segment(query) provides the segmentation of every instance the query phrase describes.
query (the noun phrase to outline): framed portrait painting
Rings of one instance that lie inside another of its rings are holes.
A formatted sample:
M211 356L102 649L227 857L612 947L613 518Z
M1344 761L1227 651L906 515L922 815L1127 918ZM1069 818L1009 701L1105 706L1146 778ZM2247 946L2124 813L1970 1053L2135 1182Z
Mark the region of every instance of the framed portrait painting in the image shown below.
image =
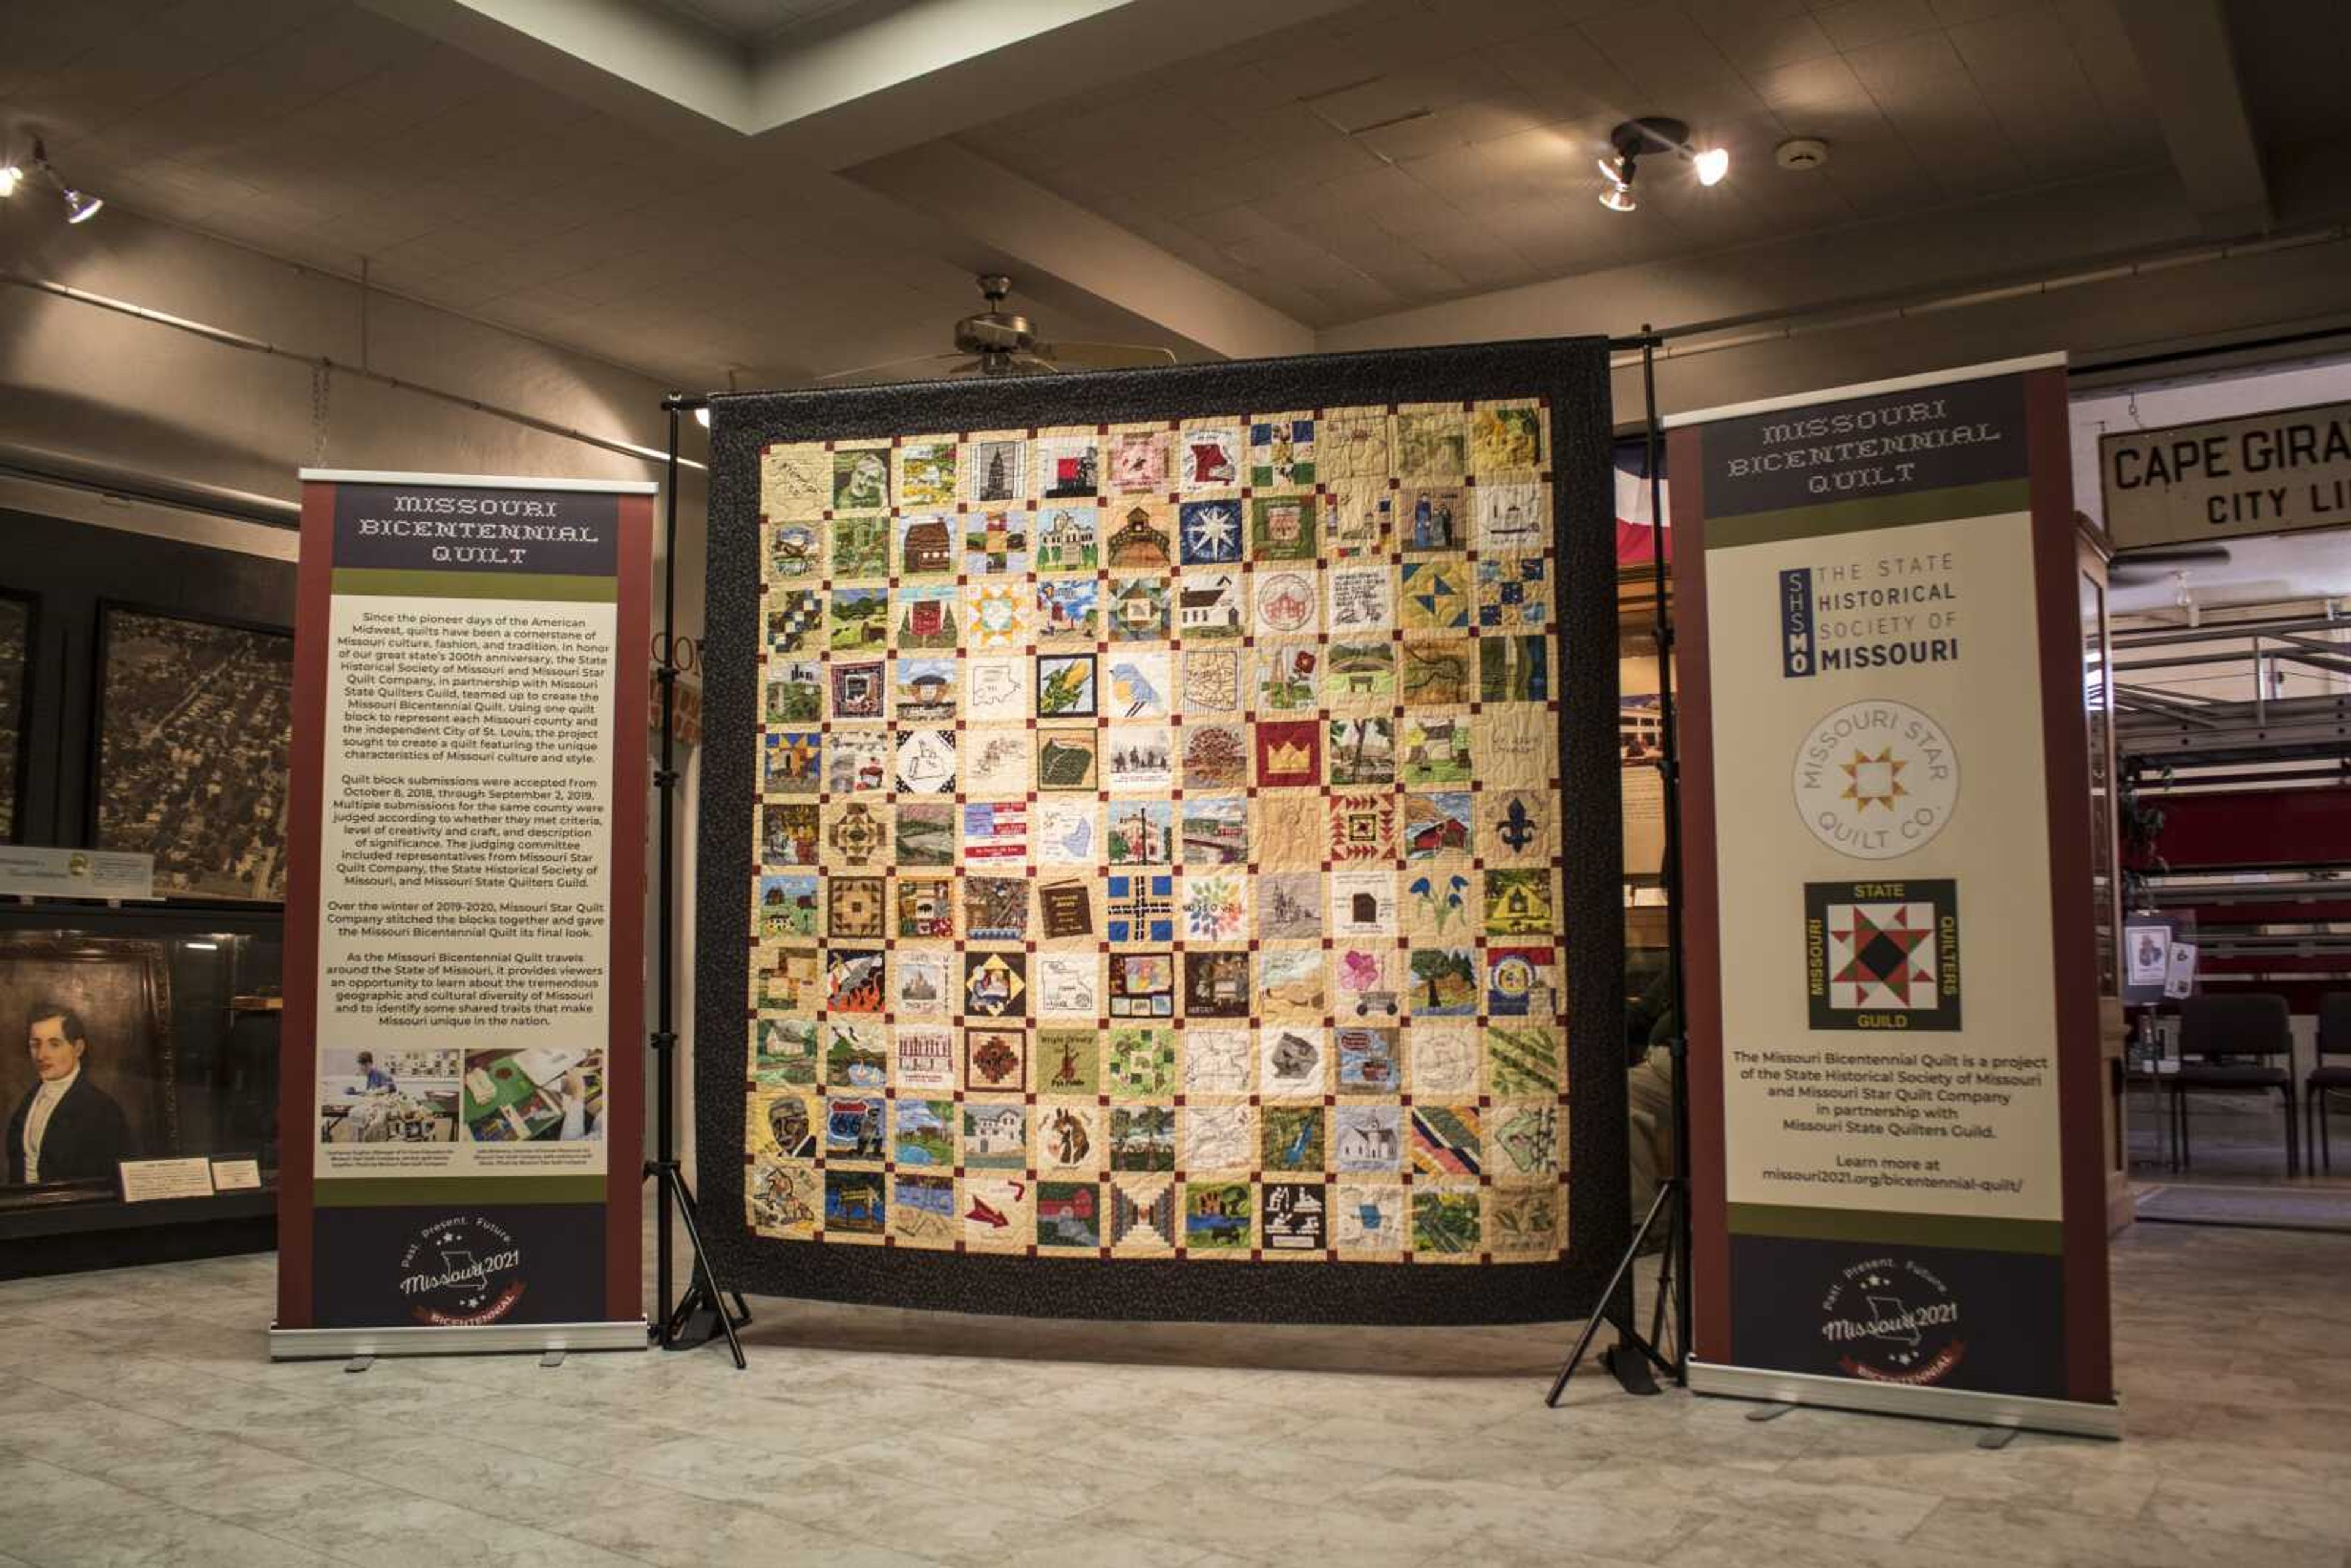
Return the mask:
M0 934L0 1022L10 1033L0 1051L0 1111L7 1142L0 1187L10 1191L115 1181L117 1161L171 1155L178 1145L167 952L162 941L39 932Z

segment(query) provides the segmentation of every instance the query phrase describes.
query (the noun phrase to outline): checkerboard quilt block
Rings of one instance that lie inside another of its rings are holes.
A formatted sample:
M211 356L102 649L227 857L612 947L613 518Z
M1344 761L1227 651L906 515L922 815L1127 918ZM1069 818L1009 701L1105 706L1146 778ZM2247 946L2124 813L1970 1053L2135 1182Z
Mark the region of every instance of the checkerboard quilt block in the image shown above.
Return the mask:
M760 455L759 769L741 929L752 956L744 1026L747 1226L758 1236L841 1248L1018 1257L1112 1269L1136 1261L1510 1270L1566 1255L1571 1082L1563 993L1560 683L1550 411L1541 398L1296 409L1233 408L1178 420L767 444Z

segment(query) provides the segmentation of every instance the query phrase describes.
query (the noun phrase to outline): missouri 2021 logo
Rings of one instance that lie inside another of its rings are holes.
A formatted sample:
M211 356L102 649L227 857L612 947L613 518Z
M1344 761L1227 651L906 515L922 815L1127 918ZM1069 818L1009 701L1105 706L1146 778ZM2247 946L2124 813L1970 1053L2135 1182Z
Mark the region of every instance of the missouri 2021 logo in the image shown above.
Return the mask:
M1939 1276L1915 1260L1886 1256L1855 1263L1843 1270L1823 1301L1821 1334L1834 1355L1837 1368L1847 1376L1880 1383L1927 1385L1942 1382L1965 1356L1960 1304Z
M434 1221L419 1232L404 1249L399 1265L399 1289L413 1322L436 1326L486 1324L502 1320L513 1311L527 1291L521 1250L509 1231L487 1218L459 1215Z
M1960 1028L1961 971L1956 881L1947 878L1806 883L1804 946L1810 1027L1819 1030L1955 1031Z

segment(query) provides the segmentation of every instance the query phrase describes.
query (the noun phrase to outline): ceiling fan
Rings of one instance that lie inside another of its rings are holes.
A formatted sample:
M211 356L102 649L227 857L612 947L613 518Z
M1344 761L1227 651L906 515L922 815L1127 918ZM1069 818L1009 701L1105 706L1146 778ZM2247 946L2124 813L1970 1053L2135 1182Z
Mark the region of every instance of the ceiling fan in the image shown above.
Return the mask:
M2109 580L2117 586L2161 580L2165 576L2184 576L2185 568L2226 565L2232 559L2228 546L2218 544L2187 544L2152 547L2116 552L2109 563Z
M817 378L817 385L844 381L910 379L921 374L956 378L1056 373L1068 367L1122 369L1176 363L1176 356L1169 350L1153 346L1083 341L1048 342L1039 339L1028 317L1005 308L1012 282L1007 275L981 274L976 278L987 308L954 324L954 351L909 357L840 371Z

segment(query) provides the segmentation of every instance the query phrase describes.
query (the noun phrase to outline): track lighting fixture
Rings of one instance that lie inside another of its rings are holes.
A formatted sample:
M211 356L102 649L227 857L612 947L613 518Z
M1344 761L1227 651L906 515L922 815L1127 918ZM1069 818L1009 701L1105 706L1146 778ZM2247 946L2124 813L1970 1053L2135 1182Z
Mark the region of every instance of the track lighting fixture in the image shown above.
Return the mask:
M1614 155L1599 158L1597 165L1605 183L1597 196L1602 205L1620 214L1636 210L1634 184L1639 158L1646 154L1670 154L1690 161L1700 184L1712 187L1728 175L1730 154L1723 148L1698 149L1691 143L1687 123L1669 117L1652 116L1622 122L1609 135Z
M12 197L30 175L37 173L59 193L65 204L68 225L78 225L96 215L104 204L103 199L66 183L47 160L44 143L36 140L29 166L10 162L0 164L0 200Z
M1606 183L1597 196L1601 204L1617 213L1630 213L1636 209L1637 204L1633 193L1633 181L1635 171L1635 160L1632 155L1620 152L1615 157L1599 159L1596 163Z

